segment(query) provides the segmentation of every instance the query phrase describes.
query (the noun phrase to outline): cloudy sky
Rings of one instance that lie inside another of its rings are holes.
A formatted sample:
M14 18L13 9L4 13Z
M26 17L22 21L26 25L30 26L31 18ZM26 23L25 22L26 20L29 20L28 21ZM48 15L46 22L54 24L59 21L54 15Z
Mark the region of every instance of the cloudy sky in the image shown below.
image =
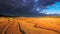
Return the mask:
M60 0L0 0L0 15L15 16L39 16L49 14L60 14Z

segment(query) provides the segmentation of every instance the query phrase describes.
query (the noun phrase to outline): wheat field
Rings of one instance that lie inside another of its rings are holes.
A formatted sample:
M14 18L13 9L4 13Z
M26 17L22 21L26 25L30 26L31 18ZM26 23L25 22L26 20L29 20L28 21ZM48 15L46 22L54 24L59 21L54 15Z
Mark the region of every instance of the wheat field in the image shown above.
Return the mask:
M57 18L47 17L33 17L35 18L31 17L0 17L0 34L60 34L60 18L56 17Z

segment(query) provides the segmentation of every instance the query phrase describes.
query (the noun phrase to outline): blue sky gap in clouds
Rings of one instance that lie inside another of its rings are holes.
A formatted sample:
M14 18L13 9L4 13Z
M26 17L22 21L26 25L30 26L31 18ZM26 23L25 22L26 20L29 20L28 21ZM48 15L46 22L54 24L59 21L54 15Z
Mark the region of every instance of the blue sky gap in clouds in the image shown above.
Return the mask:
M46 7L48 8L44 9L46 14L60 14L60 2L57 2L52 5Z

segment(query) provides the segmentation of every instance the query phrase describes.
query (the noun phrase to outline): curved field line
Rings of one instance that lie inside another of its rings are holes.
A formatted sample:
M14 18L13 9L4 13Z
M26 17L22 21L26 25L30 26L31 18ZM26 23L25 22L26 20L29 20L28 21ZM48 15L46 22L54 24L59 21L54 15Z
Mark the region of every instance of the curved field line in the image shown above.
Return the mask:
M10 24L8 23L4 25L0 28L1 33L0 34L2 34L2 32L4 29L6 27Z
M35 28L39 28L49 30L59 33L60 33L59 31L53 29L41 27L36 25L34 25Z
M14 23L10 23L2 32L2 34L6 34L6 30Z
M0 28L6 24L7 23L4 23L0 25Z

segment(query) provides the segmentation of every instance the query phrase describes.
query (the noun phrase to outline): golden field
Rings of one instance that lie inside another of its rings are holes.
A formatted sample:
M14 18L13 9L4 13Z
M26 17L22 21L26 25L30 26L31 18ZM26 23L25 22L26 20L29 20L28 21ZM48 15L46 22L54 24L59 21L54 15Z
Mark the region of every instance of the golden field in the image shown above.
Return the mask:
M60 18L56 17L55 18L53 17L0 17L0 34L60 34Z

